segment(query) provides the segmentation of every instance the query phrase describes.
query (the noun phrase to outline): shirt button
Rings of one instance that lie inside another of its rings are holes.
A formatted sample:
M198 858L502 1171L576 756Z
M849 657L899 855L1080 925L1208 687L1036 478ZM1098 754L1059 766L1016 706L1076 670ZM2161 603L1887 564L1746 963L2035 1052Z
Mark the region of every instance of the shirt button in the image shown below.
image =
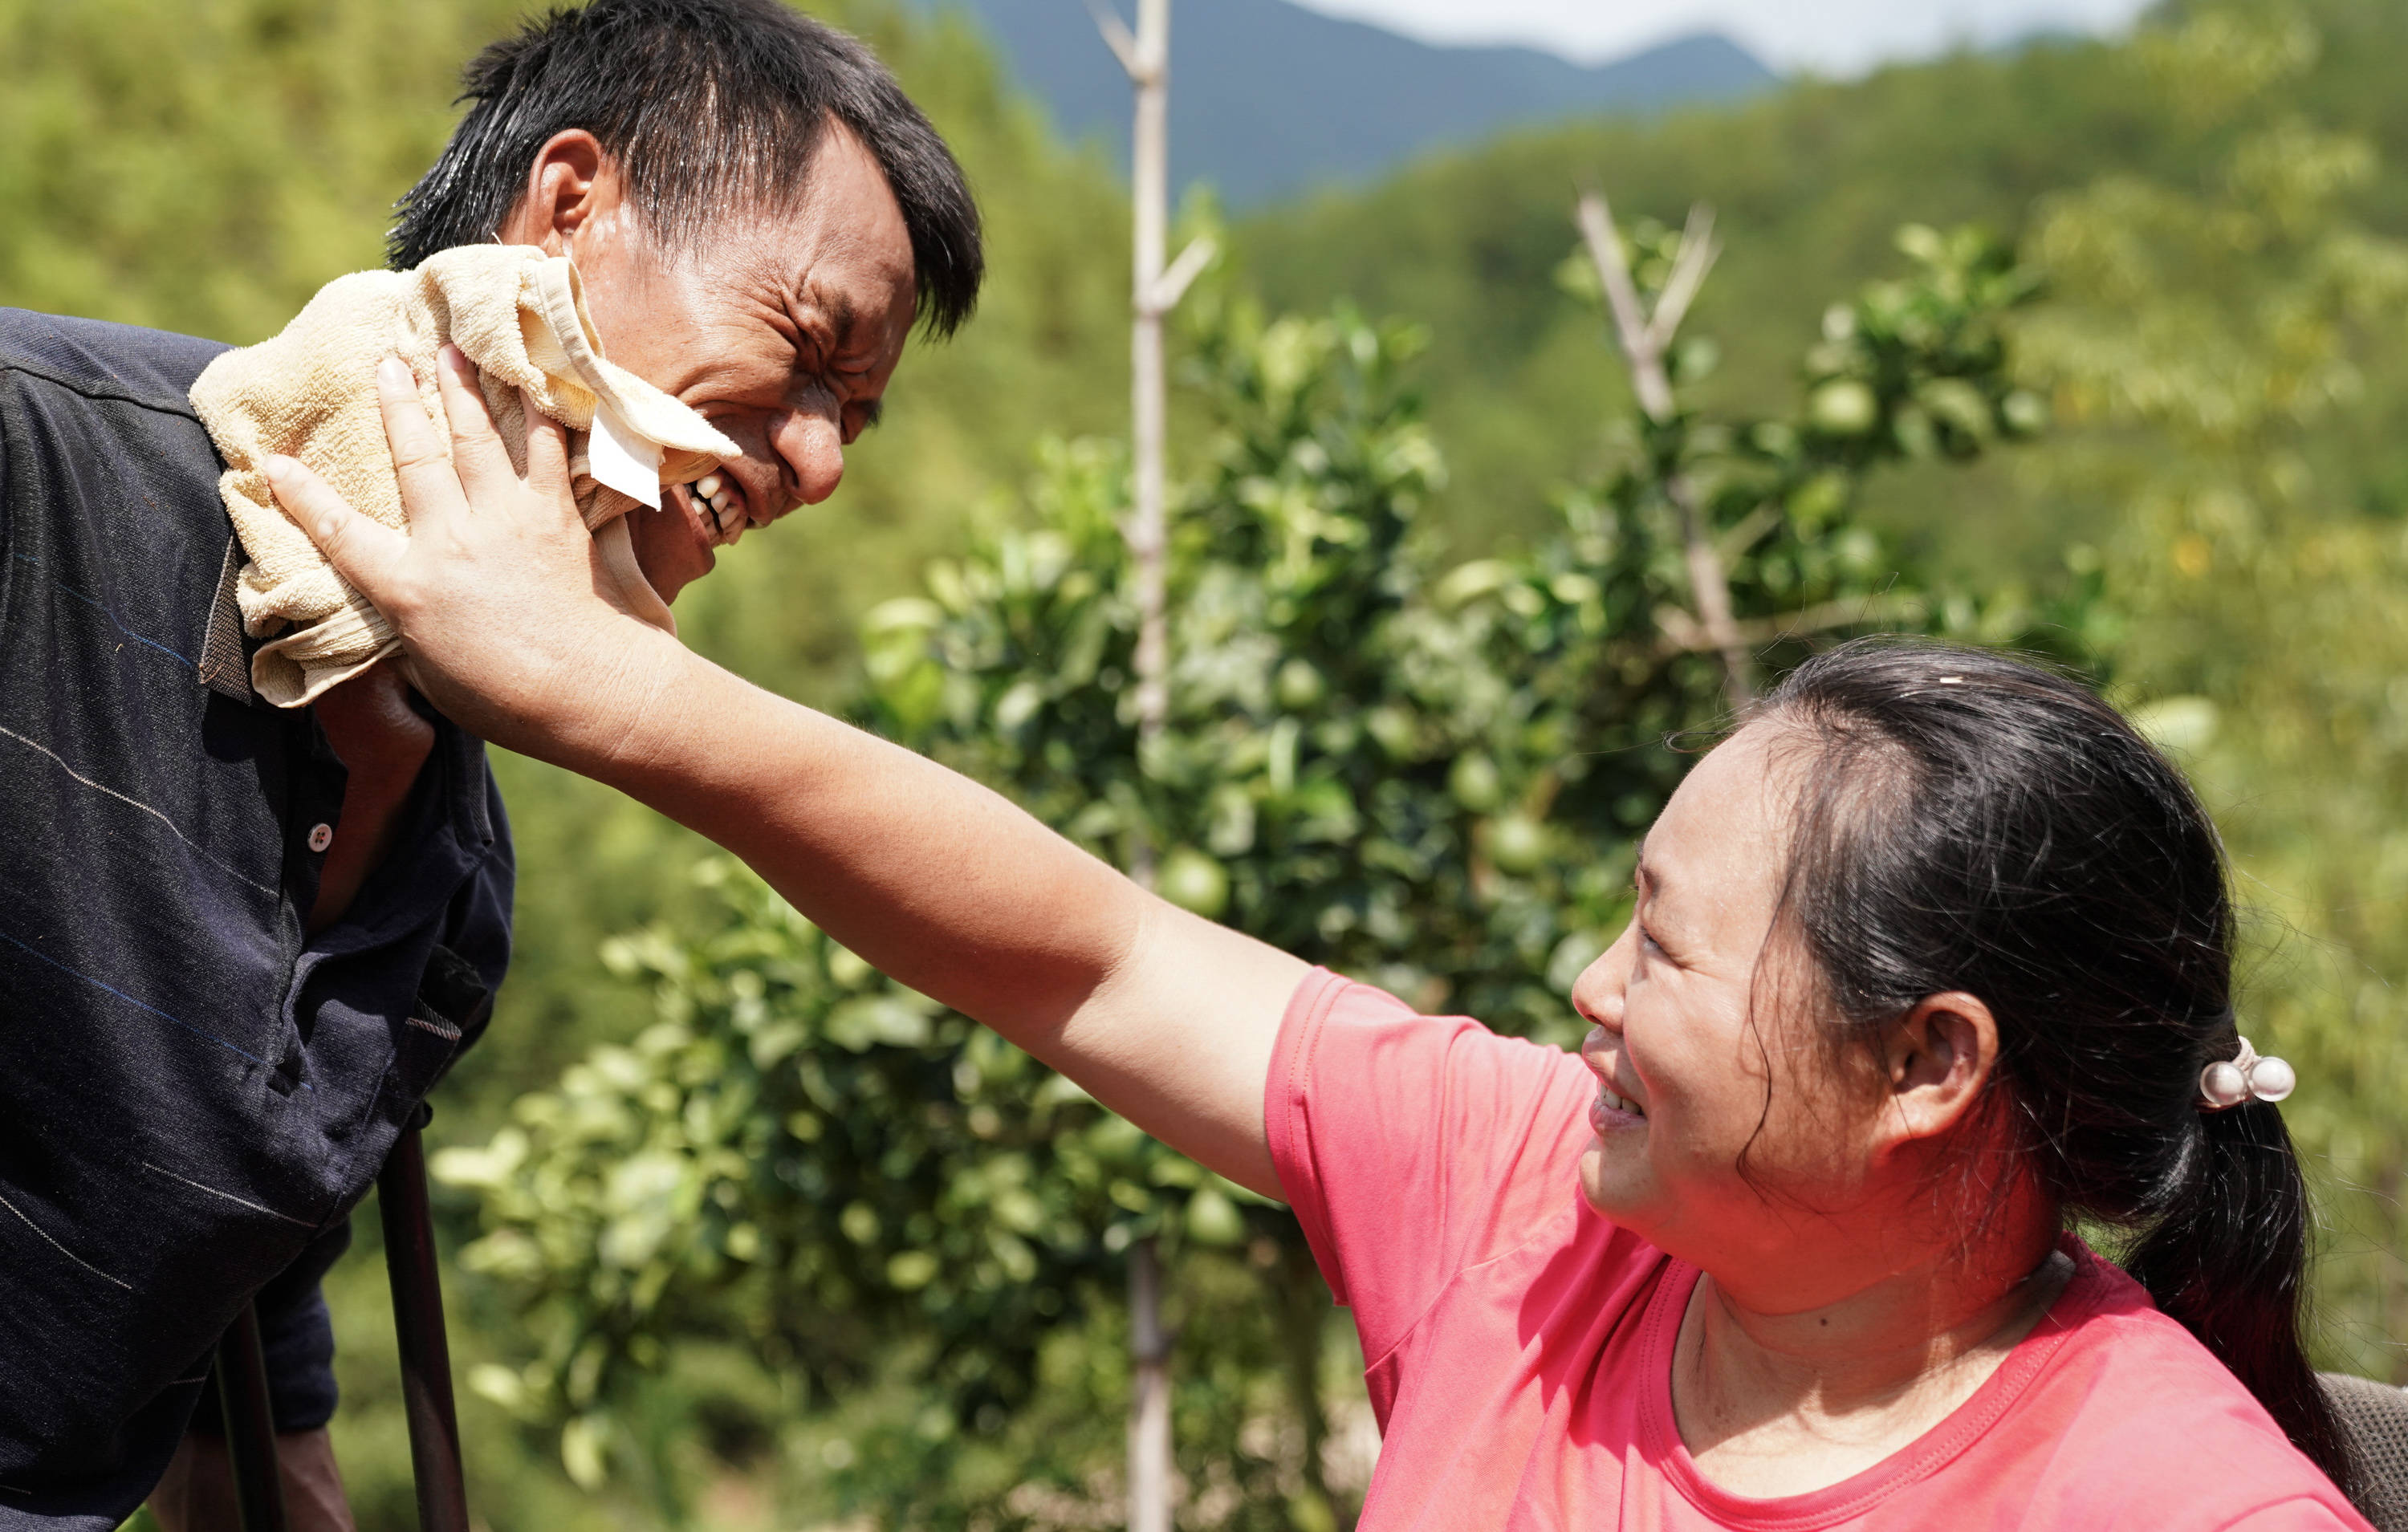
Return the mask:
M328 823L321 823L312 827L308 834L307 843L311 852L323 852L328 849L334 838L333 828Z

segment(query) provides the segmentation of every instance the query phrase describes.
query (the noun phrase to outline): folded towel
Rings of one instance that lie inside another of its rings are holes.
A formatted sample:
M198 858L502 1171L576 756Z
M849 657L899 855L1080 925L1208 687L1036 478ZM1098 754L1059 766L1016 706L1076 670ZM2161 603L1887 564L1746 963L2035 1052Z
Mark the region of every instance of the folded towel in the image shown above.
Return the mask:
M436 384L436 353L448 339L480 369L482 391L515 465L524 472L523 388L541 413L571 428L571 476L577 502L610 568L638 614L673 632L667 609L638 570L623 517L639 502L658 508L660 485L697 480L738 449L698 413L603 357L572 263L532 247L487 245L444 251L410 272L360 272L330 281L276 338L218 356L194 382L189 397L228 466L219 484L247 559L236 600L251 637L279 636L253 654L252 687L276 707L299 707L398 649L392 625L339 578L273 498L259 465L273 453L305 462L362 512L399 531L408 526L382 423L374 371L389 354L409 364L448 451L449 425Z

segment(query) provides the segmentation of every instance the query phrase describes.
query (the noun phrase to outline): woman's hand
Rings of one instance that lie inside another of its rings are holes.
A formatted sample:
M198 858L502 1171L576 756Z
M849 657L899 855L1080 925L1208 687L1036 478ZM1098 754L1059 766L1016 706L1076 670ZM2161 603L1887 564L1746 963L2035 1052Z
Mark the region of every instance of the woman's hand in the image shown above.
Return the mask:
M263 466L280 504L312 537L339 574L372 603L403 636L408 680L448 716L484 738L579 769L604 769L689 656L671 639L626 611L576 508L570 486L566 430L528 405L525 475L514 469L466 358L449 345L440 353L437 380L452 434L447 452L403 363L388 358L378 369L379 396L411 531L406 537L355 511L317 474L292 458L271 457Z
M512 469L465 360L447 351L440 382L454 437L450 461L397 364L379 382L411 533L407 537L357 514L300 465L276 464L270 485L331 561L402 633L410 680L450 717L491 739L607 781L735 852L829 936L896 979L990 1025L1156 1137L1242 1184L1276 1196L1262 1102L1283 1010L1305 970L1300 961L1150 896L991 791L910 752L746 684L624 610L570 498L564 437L531 409L526 474Z

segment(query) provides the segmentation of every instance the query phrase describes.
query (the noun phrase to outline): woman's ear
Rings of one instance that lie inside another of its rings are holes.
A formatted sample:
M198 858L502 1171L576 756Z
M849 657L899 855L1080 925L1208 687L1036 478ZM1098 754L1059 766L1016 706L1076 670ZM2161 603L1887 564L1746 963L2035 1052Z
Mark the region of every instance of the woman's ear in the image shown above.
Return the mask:
M1936 1138L1951 1131L1971 1113L1996 1067L1999 1046L1996 1019L1982 999L1962 991L1928 995L1890 1026L1887 1038L1885 1086L1890 1099L1880 1128L1892 1148Z

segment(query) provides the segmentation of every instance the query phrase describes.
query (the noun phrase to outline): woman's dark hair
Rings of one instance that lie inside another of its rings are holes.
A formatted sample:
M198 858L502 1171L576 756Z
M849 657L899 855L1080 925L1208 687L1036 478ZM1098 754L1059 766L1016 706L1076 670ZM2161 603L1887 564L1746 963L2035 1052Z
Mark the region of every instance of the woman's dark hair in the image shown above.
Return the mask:
M950 335L973 310L984 271L980 214L963 174L938 133L863 44L774 0L595 0L580 7L557 7L481 51L465 70L463 99L473 103L433 167L397 204L387 264L402 271L446 249L491 240L521 198L537 151L558 132L584 129L619 163L638 209L671 248L691 250L712 236L715 222L732 207L785 210L799 200L810 158L833 121L847 126L879 162L898 202L914 252L920 317L935 335Z
M2183 776L2114 709L2073 680L2000 655L1922 641L1856 640L1806 661L1769 698L1761 717L1801 732L1807 761L1782 915L1816 970L1844 1041L1875 1048L1885 1029L1928 995L1958 990L1979 996L1997 1017L2000 1052L1988 1110L2042 1193L2065 1212L2132 1233L2126 1268L2240 1379L2300 1448L2347 1493L2356 1483L2346 1442L2304 1353L2301 1331L2309 1214L2304 1181L2278 1108L2260 1101L2211 1112L2199 1107L2201 1068L2238 1051L2230 981L2235 929L2220 838Z

